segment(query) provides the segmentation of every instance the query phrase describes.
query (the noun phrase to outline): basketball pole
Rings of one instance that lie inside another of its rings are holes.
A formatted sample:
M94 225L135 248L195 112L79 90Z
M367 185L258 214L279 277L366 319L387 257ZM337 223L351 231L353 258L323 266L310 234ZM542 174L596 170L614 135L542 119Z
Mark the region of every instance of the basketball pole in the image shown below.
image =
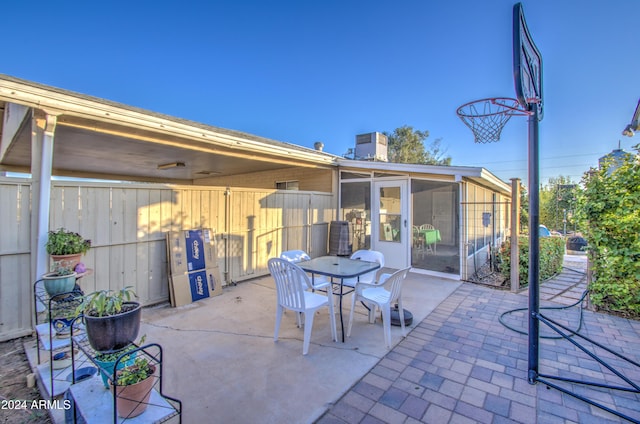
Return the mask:
M528 160L529 214L529 268L528 275L529 297L529 329L528 333L529 341L529 358L528 380L529 384L535 384L538 376L539 350L539 322L538 318L539 308L539 132L538 105L534 103L528 108L532 113L528 118Z
M538 381L539 353L539 273L539 189L539 121L543 118L542 100L542 56L533 41L527 27L521 3L516 3L513 8L513 56L514 80L517 99L502 98L489 98L466 103L458 108L457 113L460 118L474 133L475 141L483 143L499 141L501 129L513 115L528 115L528 154L529 244L528 286L529 294L528 319L528 382L533 385Z

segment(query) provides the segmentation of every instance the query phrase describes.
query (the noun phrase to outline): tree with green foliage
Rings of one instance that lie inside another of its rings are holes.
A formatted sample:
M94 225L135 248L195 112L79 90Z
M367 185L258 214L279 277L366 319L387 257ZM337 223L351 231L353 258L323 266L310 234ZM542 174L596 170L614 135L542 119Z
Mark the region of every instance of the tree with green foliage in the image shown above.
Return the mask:
M520 233L528 233L529 208L529 199L527 190L525 186L520 181Z
M598 170L594 169L584 175L581 189L577 191L576 208L576 217L588 244L588 253L592 262L593 278L589 286L591 303L600 309L636 318L640 317L640 156L629 155L620 163L610 162L605 164ZM638 150L640 145L635 145L634 149Z
M451 157L445 155L446 151L442 149L441 143L441 139L437 139L425 147L425 141L429 135L428 131L413 130L413 127L406 125L396 129L391 133L384 132L383 134L388 137L388 158L390 162L401 163L435 165L440 165L451 166Z
M540 223L553 230L563 231L566 223L567 230L575 228L573 220L573 214L575 199L575 195L574 191L578 184L571 181L570 177L559 176L550 178L548 182L540 191Z

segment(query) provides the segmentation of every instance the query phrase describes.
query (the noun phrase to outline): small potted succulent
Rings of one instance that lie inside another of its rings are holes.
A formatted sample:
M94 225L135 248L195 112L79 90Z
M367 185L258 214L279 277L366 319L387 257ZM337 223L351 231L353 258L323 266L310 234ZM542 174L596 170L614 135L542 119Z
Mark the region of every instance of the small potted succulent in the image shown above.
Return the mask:
M83 315L86 334L89 342L93 349L100 353L112 353L126 347L134 341L138 335L141 317L141 304L131 299L137 296L130 285L119 290L103 290L85 295L77 309L77 313Z
M47 253L51 256L55 268L65 268L73 272L80 261L82 255L86 253L91 247L91 240L86 240L79 234L75 232L69 231L64 228L60 228L54 231L49 231L47 243L45 245Z
M110 384L116 395L116 407L118 416L122 418L132 418L141 414L146 410L152 389L157 378L154 374L156 370L156 366L143 357L137 356L133 364L117 370L115 384Z

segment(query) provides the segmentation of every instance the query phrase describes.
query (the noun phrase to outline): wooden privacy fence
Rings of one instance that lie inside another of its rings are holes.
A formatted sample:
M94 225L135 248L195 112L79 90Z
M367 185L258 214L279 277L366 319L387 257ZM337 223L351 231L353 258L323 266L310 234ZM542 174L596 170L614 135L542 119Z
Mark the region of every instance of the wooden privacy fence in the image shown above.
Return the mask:
M226 282L235 282L267 274L267 260L284 250L305 249L313 256L326 254L328 223L335 217L336 205L335 195L329 193L240 189L200 186L175 186L155 184L144 184L55 181L52 187L50 213L50 229L65 227L92 241L92 249L83 257L83 263L94 272L81 280L81 287L86 293L102 289L117 289L130 285L134 287L142 304L147 305L168 301L167 257L165 237L167 232L201 227L215 229L220 269ZM32 284L37 276L31 276L31 213L30 209L31 185L28 180L1 178L0 183L0 223L2 230L0 241L0 341L31 333Z
M5 340L21 336L31 332L31 318L32 292L30 239L31 235L31 216L30 207L31 187L30 183L24 180L15 180L6 184L3 178L0 182L0 340Z

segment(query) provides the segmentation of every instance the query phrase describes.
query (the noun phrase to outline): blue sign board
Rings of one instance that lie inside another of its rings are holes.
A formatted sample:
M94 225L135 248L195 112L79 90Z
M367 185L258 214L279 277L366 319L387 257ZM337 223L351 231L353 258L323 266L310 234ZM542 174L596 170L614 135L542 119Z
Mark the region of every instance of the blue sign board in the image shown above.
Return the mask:
M210 296L209 290L209 286L208 281L211 280L212 287L211 285L212 291L214 288L215 280L212 274L207 275L206 270L202 270L190 273L189 274L189 281L191 293L191 297L193 302L206 298Z
M205 269L206 265L205 263L204 240L202 230L188 230L183 233L185 233L185 237L187 261L188 272Z

